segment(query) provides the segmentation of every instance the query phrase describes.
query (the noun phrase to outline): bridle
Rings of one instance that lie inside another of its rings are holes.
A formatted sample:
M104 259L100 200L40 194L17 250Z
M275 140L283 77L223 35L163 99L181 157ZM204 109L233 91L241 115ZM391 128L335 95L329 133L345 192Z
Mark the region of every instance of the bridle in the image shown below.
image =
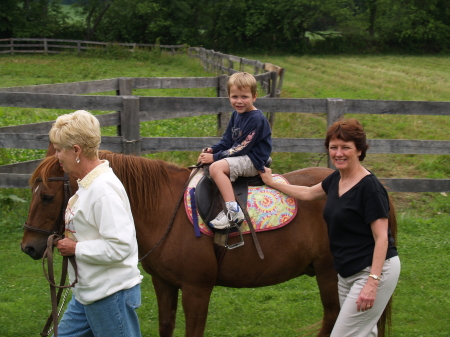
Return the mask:
M50 177L45 180L50 181L63 181L63 186L64 198L59 215L53 226L52 231L43 229L30 225L25 222L23 226L26 230L43 233L49 235L55 234L62 235L65 229L64 218L65 209L72 194L69 177L66 172L63 177ZM43 178L37 178L34 182L43 182Z
M60 284L58 286L55 281L53 265L53 250L57 241L61 239L65 229L64 215L66 207L71 196L72 192L70 184L69 176L66 172L63 177L50 177L45 180L50 181L60 181L64 183L62 185L64 197L59 215L55 222L51 231L31 226L25 222L23 226L26 230L42 233L48 235L47 246L43 256L43 268L45 276L50 285L50 294L52 306L52 312L48 318L46 323L40 335L43 336L48 336L53 329L54 336L58 336L58 319L68 292L65 295L61 307L58 312L58 306L60 302L63 290L73 287L78 282L78 273L76 263L74 256L67 257L63 256L63 261ZM67 273L68 262L71 263L75 272L75 281L69 285L65 285ZM43 178L37 178L34 183L39 183L43 182ZM45 260L48 259L48 273L45 268ZM51 328L52 323L53 323L53 327ZM57 293L56 289L59 289Z

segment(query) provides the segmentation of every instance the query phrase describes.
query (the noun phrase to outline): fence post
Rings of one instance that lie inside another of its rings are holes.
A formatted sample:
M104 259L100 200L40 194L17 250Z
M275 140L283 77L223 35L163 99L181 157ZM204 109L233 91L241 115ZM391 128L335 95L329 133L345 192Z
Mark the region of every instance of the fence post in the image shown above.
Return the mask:
M229 68L228 70L228 74L231 75L232 73L231 69L234 69L234 65L232 60L228 59L228 68Z
M14 40L12 37L10 40L10 54L14 54Z
M280 97L281 96L281 92L284 76L284 68L279 68L278 73L278 83L277 88L276 97Z
M277 83L277 72L275 71L271 71L273 72L270 72L271 77L270 82L270 86L269 91L270 89L269 96L270 98L274 98L276 97ZM273 127L274 123L275 113L271 112L268 113L269 118L268 118L271 128Z
M116 91L116 95L121 96L132 96L132 80L129 78L118 78L118 87ZM123 132L121 128L121 124L117 125L117 135L119 136L123 136ZM118 111L120 115L120 113L122 112Z
M328 98L327 101L327 129L335 122L339 120L339 119L343 117L346 111L345 101L343 99L337 98ZM329 157L328 158L328 167L331 168L336 169L332 163Z
M44 38L44 42L43 40L44 46L44 53L47 54L48 54L48 47L47 38Z
M139 97L135 96L123 96L123 109L120 113L121 133L122 131L123 143L122 152L125 154L130 154L140 156L141 152L140 122L139 115Z
M222 135L225 131L231 116L231 111L226 111L228 112L221 112L217 115L218 129L218 134ZM228 83L228 75L225 74L223 75L218 76L219 83L218 90L218 97L228 97L227 85Z
M119 78L118 81L118 90L116 90L116 94L118 95L125 96L131 96L132 94L132 79L130 78Z

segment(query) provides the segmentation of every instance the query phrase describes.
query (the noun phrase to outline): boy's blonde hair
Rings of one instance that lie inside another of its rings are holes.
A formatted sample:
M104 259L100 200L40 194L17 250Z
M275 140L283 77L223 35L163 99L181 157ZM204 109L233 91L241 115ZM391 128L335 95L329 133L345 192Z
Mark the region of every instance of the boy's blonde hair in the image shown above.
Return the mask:
M79 110L72 113L59 116L53 125L49 133L49 137L51 142L60 146L64 149L69 149L76 145L80 146L85 156L89 159L94 159L98 157L98 151L101 140L100 124L97 118L87 111Z
M255 97L257 93L257 83L255 78L253 75L246 72L238 72L230 76L227 87L228 95L229 97L230 93L230 88L234 85L240 90L243 88L250 88L253 97Z

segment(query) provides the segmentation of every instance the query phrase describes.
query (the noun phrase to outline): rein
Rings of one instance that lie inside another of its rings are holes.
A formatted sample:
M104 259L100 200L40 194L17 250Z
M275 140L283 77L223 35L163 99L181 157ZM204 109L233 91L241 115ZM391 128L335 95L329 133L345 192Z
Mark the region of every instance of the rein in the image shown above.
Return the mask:
M140 258L138 262L140 262L144 259L162 243L167 236L172 226L179 208L184 196L185 191L189 184L192 179L198 171L202 166L199 162L197 165L189 167L194 168L184 186L181 194L178 200L172 215L169 225L161 239L157 242L155 246L142 257Z
M50 291L52 308L52 312L48 318L46 323L40 335L43 337L48 336L54 330L54 337L58 337L58 319L66 298L67 291L65 295L60 309L58 311L58 307L63 290L74 287L78 280L78 274L75 256L63 257L62 271L59 285L56 284L55 279L53 265L53 254L54 248L59 240L61 240L61 236L57 234L53 234L48 237L46 250L43 257L43 268L45 276L50 286ZM75 279L72 284L65 286L68 268L68 262L70 262L75 272ZM46 257L48 261L48 274L45 268L45 261ZM50 327L53 322L53 328ZM58 292L55 291L58 287Z
M50 291L52 307L52 312L48 318L46 323L40 335L43 336L48 336L54 330L54 336L57 337L58 329L58 318L67 295L67 291L64 297L60 310L58 312L58 306L64 289L67 289L75 286L78 281L78 275L76 263L74 256L67 257L63 257L62 269L61 274L60 284L56 285L53 264L53 251L57 242L63 238L63 233L65 228L64 219L64 214L65 208L71 196L71 190L69 177L66 172L63 177L53 177L47 178L47 181L62 181L63 183L64 198L59 215L53 226L52 231L31 226L25 222L23 226L26 230L42 233L49 235L47 242L47 247L43 255L43 266L44 274L50 286ZM69 260L75 272L75 280L72 284L65 286ZM43 182L43 178L37 178L35 182ZM48 272L45 267L45 261L47 258ZM53 328L50 327L53 322ZM58 292L55 291L58 287Z

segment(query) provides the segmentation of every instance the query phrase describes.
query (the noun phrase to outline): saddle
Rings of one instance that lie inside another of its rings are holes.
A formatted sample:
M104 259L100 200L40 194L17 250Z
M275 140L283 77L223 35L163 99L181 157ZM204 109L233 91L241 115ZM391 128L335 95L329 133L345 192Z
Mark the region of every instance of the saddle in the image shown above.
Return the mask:
M203 165L204 175L197 184L195 191L195 197L197 210L204 223L216 233L222 235L215 235L217 243L219 240L222 245L229 249L233 249L242 246L244 242L241 230L240 229L240 225L231 226L230 228L222 229L217 229L210 226L210 221L214 219L220 211L225 210L225 204L218 188L209 173L209 165ZM248 224L251 229L253 228L250 217L247 212L247 207L248 187L265 185L259 175L251 177L238 177L232 184L235 197L244 214ZM239 232L240 242L233 245L228 245L228 235L234 232ZM265 167L269 167L272 161L270 157ZM256 235L252 230L253 237L256 241Z
M219 190L218 189L216 184L205 170L205 175L201 178L196 187L195 194L195 198L197 205L197 210L203 221L214 231L224 232L224 230L215 229L209 225L210 221L214 219L221 210L223 210L223 200ZM246 209L247 205L248 186L259 186L264 184L259 176L252 177L238 177L232 184L234 193L239 199L241 206Z

